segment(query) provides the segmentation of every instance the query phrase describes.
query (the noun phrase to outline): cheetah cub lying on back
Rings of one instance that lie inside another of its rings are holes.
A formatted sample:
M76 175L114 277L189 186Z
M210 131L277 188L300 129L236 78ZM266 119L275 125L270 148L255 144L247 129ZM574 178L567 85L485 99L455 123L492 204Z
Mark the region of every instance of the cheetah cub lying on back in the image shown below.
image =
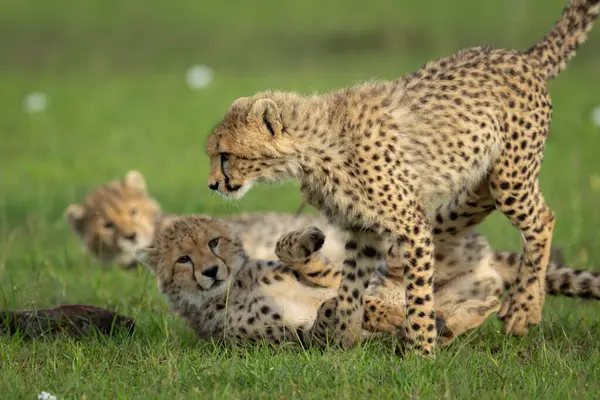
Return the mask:
M353 345L364 307L362 298L373 271L358 268L360 254L354 249L366 230L388 237L403 247L404 257L399 267L406 276L409 344L424 355L431 355L435 346L434 248L441 236L456 232L432 228L432 221L445 222L435 207L450 197L454 209L449 216L469 215L469 225L479 224L494 208L500 210L523 237L523 254L518 276L510 288L499 314L503 320L505 331L514 334L526 334L530 325L540 323L545 295L545 274L548 266L555 216L542 195L538 179L552 112L547 82L562 71L590 30L600 8L600 0L571 0L558 21L545 37L526 51L480 47L463 50L451 56L427 63L415 72L392 81L366 83L320 95L306 96L294 93L265 92L236 100L209 137L206 148L211 164L208 186L228 198L239 198L249 190L254 182L275 182L296 177L307 200L338 226L349 231L353 237L348 247L340 293L322 307L335 310L319 317L319 336L334 335L343 345ZM378 258L385 250L383 241L377 239L369 247L368 255Z
M105 264L115 264L128 268L136 266L135 252L149 245L157 231L175 216L162 213L160 205L148 192L146 181L140 172L133 170L127 172L122 180L113 180L89 192L81 204L70 204L65 211L66 220L83 245L85 251L94 258ZM235 229L251 257L265 259L277 259L274 250L276 240L288 231L312 225L317 226L328 236L323 249L324 254L332 260L342 260L344 239L341 232L328 223L324 217L305 215L296 216L282 213L259 212L237 214L221 218Z
M175 218L170 224L159 231L150 246L138 252L138 259L150 268L157 277L159 289L166 295L174 308L188 320L190 326L203 338L224 339L235 342L265 339L274 344L287 340L308 343L311 337L310 333L319 305L336 295L341 272L328 264L318 251L326 240L321 231L313 227L303 229L284 236L278 243L276 252L282 261L250 259L234 230L220 220L200 215L190 215ZM402 323L403 309L386 307L381 300L366 297L367 310L365 311L363 327L374 332L395 332Z
M319 251L326 237L316 227L308 227L286 234L278 240L275 251L280 261L263 261L250 258L232 229L219 220L199 215L178 217L157 234L150 246L138 252L139 259L151 269L157 277L159 290L165 294L174 309L179 312L202 338L224 339L238 343L263 339L274 344L287 340L309 344L316 340L312 333L319 308L324 302L337 295L341 278L341 265L329 263ZM492 252L483 236L470 233L457 236L439 249L440 276L436 283L435 309L438 313L439 344L446 345L463 332L477 327L492 313L498 310L504 285L508 285L516 278L519 255L512 253ZM406 284L402 275L393 275L398 269L386 267L376 259L376 272L366 289L365 308L362 322L363 338L374 332L383 332L404 336ZM553 294L600 298L600 275L551 264L547 274L548 287ZM387 264L392 267L402 262L402 252L393 246L387 256ZM362 262L373 262L373 258L366 257ZM326 308L322 312L332 312Z

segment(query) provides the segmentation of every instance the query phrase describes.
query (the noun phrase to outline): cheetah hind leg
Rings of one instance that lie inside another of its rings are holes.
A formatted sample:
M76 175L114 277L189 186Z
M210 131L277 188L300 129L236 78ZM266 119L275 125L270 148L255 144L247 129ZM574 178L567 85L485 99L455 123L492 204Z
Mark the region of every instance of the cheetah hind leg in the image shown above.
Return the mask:
M490 296L484 300L474 299L465 300L463 299L456 299L462 303L451 311L438 311L438 316L441 322L441 327L438 328L439 335L438 340L438 346L443 347L448 346L455 338L468 331L478 328L490 315L499 311L501 304L500 299L495 296Z
M550 257L551 244L555 220L553 211L546 205L537 180L530 185L524 185L519 182L507 182L500 177L494 176L492 180L492 193L500 210L509 218L511 222L521 233L523 240L523 254L516 278L509 290L498 315L504 324L504 331L514 335L527 335L529 325L539 324L546 293L546 272Z

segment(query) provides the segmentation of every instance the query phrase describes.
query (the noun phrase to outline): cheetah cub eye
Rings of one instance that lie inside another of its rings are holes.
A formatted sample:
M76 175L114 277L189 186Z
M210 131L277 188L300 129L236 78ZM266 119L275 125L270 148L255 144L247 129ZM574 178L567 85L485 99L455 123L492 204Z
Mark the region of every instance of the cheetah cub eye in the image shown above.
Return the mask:
M227 169L228 165L229 157L229 153L220 153L220 158L221 168L224 172Z
M193 267L193 265L192 261L190 257L186 255L179 257L176 262L179 264L181 264L189 267Z
M219 243L219 239L221 238L214 238L208 242L208 245L211 250L211 251L215 251L215 250Z
M107 221L105 221L104 226L107 229L113 229L114 227L114 222L109 220Z

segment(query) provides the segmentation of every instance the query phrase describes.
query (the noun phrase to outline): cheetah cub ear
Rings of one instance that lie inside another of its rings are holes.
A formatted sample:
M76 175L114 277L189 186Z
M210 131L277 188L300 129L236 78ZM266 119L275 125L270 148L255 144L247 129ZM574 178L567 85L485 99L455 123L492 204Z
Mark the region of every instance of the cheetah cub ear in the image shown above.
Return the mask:
M146 182L142 174L138 171L134 170L131 170L126 173L124 180L125 185L138 190L142 193L147 193L147 187Z
M237 99L231 104L230 109L235 110L247 110L248 108L247 104L248 105L250 101L249 97L241 97Z
M252 105L247 118L249 122L253 122L256 123L272 136L280 137L282 133L283 124L277 104L272 99L263 98L255 101Z
M85 216L85 209L83 205L79 204L71 204L65 209L64 216L69 224L77 233L81 234L83 231L83 223Z
M154 275L157 279L159 287L161 287L171 281L172 281L173 273L172 269L164 265L164 261L161 257L157 248L152 245L149 246L136 251L136 260L151 270Z

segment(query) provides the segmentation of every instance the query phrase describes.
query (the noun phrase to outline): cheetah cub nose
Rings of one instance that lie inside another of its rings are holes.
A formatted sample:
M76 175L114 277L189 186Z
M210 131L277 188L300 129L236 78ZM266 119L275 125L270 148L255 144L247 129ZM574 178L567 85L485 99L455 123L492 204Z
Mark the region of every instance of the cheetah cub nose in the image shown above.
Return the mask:
M218 266L215 265L211 267L202 271L202 275L203 275L212 279L215 279L217 276L218 270Z

